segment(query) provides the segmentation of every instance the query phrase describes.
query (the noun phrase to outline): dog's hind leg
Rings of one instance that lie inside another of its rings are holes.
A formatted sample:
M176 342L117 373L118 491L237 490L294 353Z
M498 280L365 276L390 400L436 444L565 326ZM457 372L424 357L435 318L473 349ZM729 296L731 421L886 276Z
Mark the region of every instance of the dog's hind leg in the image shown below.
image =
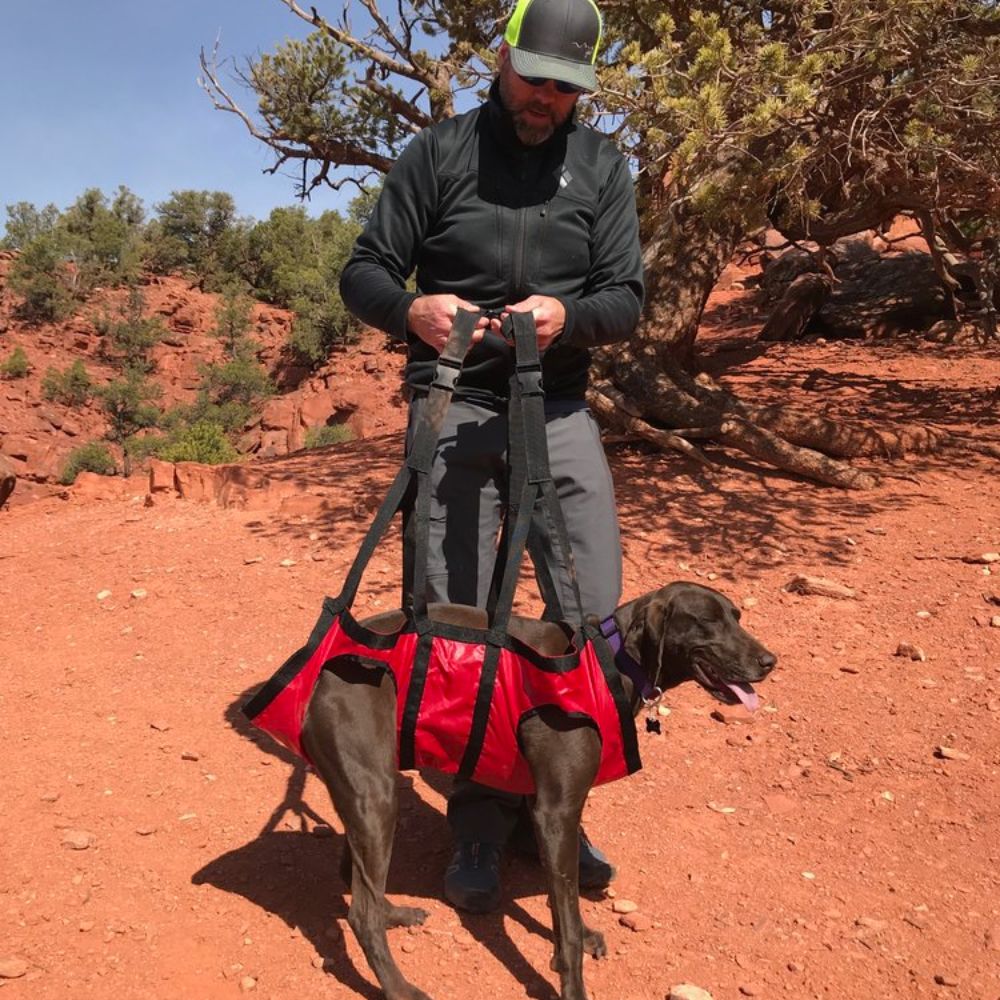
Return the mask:
M388 1000L429 1000L428 996L404 979L389 950L386 929L391 925L419 923L427 916L423 911L390 905L384 895L397 813L395 746L395 698L391 679L383 675L379 681L352 684L326 670L321 676L310 703L303 732L303 745L328 787L334 805L344 825L351 859L351 903L347 917L369 964Z
M555 943L552 967L561 977L561 1000L587 1000L582 969L584 951L597 956L607 953L602 936L584 926L579 907L579 827L586 796L597 773L600 757L599 739L594 729L555 710L542 709L535 718L526 720L521 729L521 743L536 783L536 793L532 800L532 814L540 856L550 878L550 898Z

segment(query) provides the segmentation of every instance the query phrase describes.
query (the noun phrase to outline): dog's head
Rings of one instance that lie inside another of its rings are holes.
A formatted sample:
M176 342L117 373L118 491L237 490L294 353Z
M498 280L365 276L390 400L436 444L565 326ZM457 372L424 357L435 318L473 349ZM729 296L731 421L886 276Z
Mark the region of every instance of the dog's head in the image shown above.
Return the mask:
M775 666L778 658L740 625L740 611L726 596L711 588L688 582L675 582L621 607L616 615L622 632L624 650L640 664L654 686L665 689L693 677L717 700L730 704L741 703L753 712L759 705L752 684L765 678Z

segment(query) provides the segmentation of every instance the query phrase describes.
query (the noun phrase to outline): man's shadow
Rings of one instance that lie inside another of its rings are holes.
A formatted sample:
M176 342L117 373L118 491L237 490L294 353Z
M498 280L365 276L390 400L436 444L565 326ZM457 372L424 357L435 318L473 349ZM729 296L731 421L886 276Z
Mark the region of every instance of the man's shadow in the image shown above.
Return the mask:
M327 818L304 799L308 764L247 721L240 708L258 691L258 685L242 693L226 708L225 717L233 730L290 768L283 798L271 810L257 838L212 860L192 875L193 884L210 884L223 891L238 894L298 930L324 960L323 968L359 996L375 1000L383 993L360 973L348 953L336 920L347 917L349 888L342 881L338 863L347 842L330 821L334 807L326 799ZM453 845L445 817L419 796L409 775L399 774L399 815L386 893L418 898L440 898L443 876ZM545 879L539 868L517 862L504 864L506 906L499 912L482 916L458 914L465 929L488 948L533 997L554 1000L558 994L513 945L502 926L505 915L521 922L529 932L551 939L551 931L528 914L512 897L537 894ZM451 787L451 778L433 771L422 775L431 787L446 797Z

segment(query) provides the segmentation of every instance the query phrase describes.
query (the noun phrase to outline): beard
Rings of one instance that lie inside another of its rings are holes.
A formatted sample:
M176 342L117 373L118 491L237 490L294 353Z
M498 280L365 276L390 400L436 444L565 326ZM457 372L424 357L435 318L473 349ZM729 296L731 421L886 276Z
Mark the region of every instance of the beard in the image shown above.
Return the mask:
M524 145L531 146L542 144L550 138L558 127L566 121L573 109L569 109L562 113L552 106L548 106L528 100L519 102L514 99L506 80L505 74L500 73L499 88L502 105L510 115L515 133L519 141Z

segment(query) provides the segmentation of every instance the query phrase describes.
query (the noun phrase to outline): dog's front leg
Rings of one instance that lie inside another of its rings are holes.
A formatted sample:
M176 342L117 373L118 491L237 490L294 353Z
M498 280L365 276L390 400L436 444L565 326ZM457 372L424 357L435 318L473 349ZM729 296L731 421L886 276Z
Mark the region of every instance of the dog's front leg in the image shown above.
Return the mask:
M364 683L353 683L325 670L316 685L303 730L303 744L326 784L345 829L350 858L351 900L347 921L354 932L387 1000L431 1000L426 994L407 981L393 959L386 934L387 927L421 923L427 914L417 909L391 905L384 895L397 816L397 778L395 762L395 695L390 681L384 677L376 684L363 673Z
M579 828L584 802L597 772L600 750L598 737L591 727L567 720L562 714L542 712L531 727L526 722L522 735L522 744L536 783L536 794L532 803L532 813L540 857L550 877L550 903L553 917L554 949L552 968L561 975L561 1000L587 1000L583 979L583 956L585 951L599 956L605 952L602 936L584 927L579 904Z

